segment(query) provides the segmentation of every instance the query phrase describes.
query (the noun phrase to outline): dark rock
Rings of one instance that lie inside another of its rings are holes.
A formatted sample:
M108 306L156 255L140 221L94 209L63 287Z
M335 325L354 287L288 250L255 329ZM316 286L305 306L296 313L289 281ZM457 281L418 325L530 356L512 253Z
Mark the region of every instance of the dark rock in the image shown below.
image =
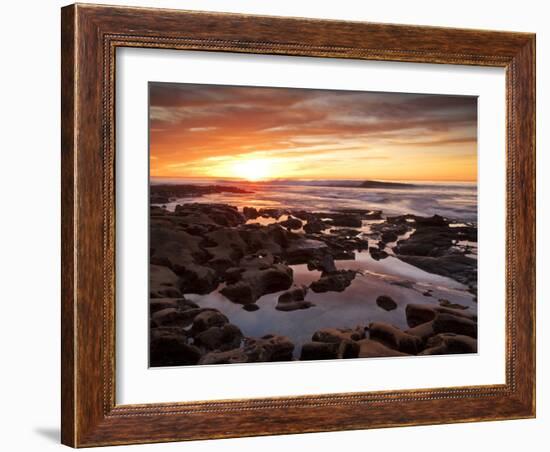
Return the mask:
M307 287L303 286L299 286L301 287L296 287L280 295L278 300L278 304L276 305L276 309L282 311L292 311L302 309L306 309L310 307L314 306L314 304L310 302L304 300L305 296L307 292Z
M325 216L331 219L334 226L353 227L351 228L358 227L362 227L362 221L361 216L356 214L336 213L326 213Z
M229 364L244 363L248 362L248 357L242 349L238 348L239 349L235 349L227 351L216 351L205 354L200 360L198 364L202 365L217 364Z
M433 324L434 333L453 333L461 335L465 335L470 337L477 338L477 323L467 318L456 316L458 315L452 315L445 313L439 313L435 318Z
M462 317L476 321L477 321L477 317L473 314L460 310L456 310L444 307L428 304L417 304L413 303L406 306L406 311L407 323L411 328L424 323L434 320L437 315L441 313Z
M340 271L324 274L321 277L318 281L314 281L310 286L313 291L317 293L332 291L342 292L348 287L356 276L356 272L353 270L338 270Z
M154 367L165 366L171 366L190 365L197 364L201 356L200 350L195 346L188 344L184 332L179 333L172 331L163 331L155 328L151 330L150 345L150 366Z
M321 260L327 254L328 248L326 244L322 241L305 238L301 238L301 239L293 241L285 251L283 255L284 259L289 265L306 264L315 260Z
M172 270L166 267L157 265L150 265L149 279L150 285L150 298L178 298L182 295L178 287L179 283L179 278Z
M396 233L392 231L386 231L382 233L381 238L384 243L388 243L397 241L398 237Z
M384 259L388 257L388 253L385 251L378 248L370 247L369 252L372 258L377 261Z
M259 298L263 295L288 289L292 284L292 269L282 264L276 264L266 269L259 270L253 269L246 269L240 273L240 280L232 284L225 286L220 292L226 297L235 303L246 304L254 303Z
M307 286L298 286L300 287L295 287L281 294L278 299L278 303L286 303L294 301L300 301L304 300L307 293Z
M218 350L223 351L233 349L239 347L243 336L241 330L236 326L232 324L224 324L221 326L212 326L194 336L194 344L205 348L208 350Z
M376 300L377 305L383 309L387 311L389 311L393 310L397 308L397 304L391 297L384 295L380 295Z
M316 218L310 218L312 219L308 219L308 221L303 227L304 231L309 234L318 233L319 233L328 228L329 226L324 223L324 222Z
M332 359L336 359L338 354L339 344L337 343L315 342L307 342L302 345L300 360L315 360Z
M477 340L473 339L472 337L450 333L445 333L443 334L439 334L433 337L428 340L426 349L421 352L420 355L458 354L471 353L477 353Z
M287 213L287 211L282 209L272 208L262 208L258 210L259 215L268 218L273 218L277 220L283 215Z
M211 268L192 263L182 265L178 265L175 271L180 276L179 287L180 291L183 293L206 294L211 292L217 288L218 282L216 271Z
M256 219L259 215L259 213L256 208L252 207L243 207L243 215L244 215L246 219Z
M345 340L340 342L308 342L303 344L300 357L300 360L312 360L335 359L343 359L356 358L359 353L359 346L355 341Z
M369 335L370 339L378 340L387 346L395 349L401 352L411 354L417 354L421 349L422 343L421 339L415 336L405 333L399 329L391 325L379 322L369 324Z
M333 256L330 254L326 254L321 257L313 259L307 263L308 270L312 271L313 270L318 270L324 273L331 273L337 271L337 269L335 265Z
M278 303L275 308L276 309L280 311L286 311L284 312L291 311L307 309L311 307L315 306L314 303L308 301L302 300L304 301L294 301L283 303Z
M245 339L245 344L244 351L248 357L248 362L264 362L287 361L292 360L294 345L287 337L276 335L266 335L261 338L249 338Z
M198 333L206 330L212 327L219 327L223 326L229 322L227 317L220 312L216 310L209 310L199 313L194 319L192 329L193 333Z
M389 357L402 356L408 356L408 355L386 346L381 342L369 339L364 339L357 342L359 348L358 357L361 358Z
M152 314L158 311L168 308L175 308L182 311L189 309L195 309L199 307L197 304L191 301L184 298L154 298L149 300L149 305L150 313Z
M325 328L317 331L312 335L312 340L316 342L320 342L339 343L343 341L359 341L365 337L365 329L362 327L358 327L354 328L340 328L342 329L334 328Z
M260 309L258 305L254 303L250 303L252 304L247 304L243 305L243 309L250 312L256 311Z
M302 223L299 219L295 218L289 216L288 219L283 221L279 222L280 225L288 229L301 229L302 227Z

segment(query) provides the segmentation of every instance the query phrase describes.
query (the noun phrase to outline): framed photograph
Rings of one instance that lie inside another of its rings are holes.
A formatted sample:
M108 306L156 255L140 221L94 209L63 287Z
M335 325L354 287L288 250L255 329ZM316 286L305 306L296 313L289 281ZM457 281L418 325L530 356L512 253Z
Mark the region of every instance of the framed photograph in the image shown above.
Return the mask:
M524 418L535 417L535 38L533 34L75 4L62 9L62 443L78 447Z

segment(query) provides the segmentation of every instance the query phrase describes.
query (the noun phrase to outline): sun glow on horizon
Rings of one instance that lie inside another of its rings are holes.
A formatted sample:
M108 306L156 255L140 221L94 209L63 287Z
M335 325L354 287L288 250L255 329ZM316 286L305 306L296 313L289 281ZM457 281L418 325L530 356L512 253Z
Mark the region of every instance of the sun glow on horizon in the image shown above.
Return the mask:
M275 177L274 170L274 166L272 161L268 159L252 158L254 159L245 159L237 161L230 166L230 172L234 177L254 182L266 180Z

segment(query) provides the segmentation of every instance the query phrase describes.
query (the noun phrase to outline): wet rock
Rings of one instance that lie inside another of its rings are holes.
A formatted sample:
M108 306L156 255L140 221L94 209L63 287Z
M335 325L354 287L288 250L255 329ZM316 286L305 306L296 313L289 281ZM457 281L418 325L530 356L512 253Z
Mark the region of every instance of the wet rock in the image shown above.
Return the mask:
M149 279L150 283L150 298L176 298L181 297L182 294L179 289L179 277L169 268L164 266L154 265L150 265Z
M389 357L402 356L410 356L405 353L403 353L392 348L387 347L381 342L369 339L364 339L357 342L359 348L358 357L361 358Z
M289 231L278 224L273 224L266 226L262 226L258 224L251 224L239 228L239 232L243 240L248 246L248 253L254 253L260 250L266 250L275 255L280 255L290 244L294 240L299 239L298 235Z
M421 304L411 303L406 306L406 311L407 323L411 328L424 323L434 320L437 315L441 313L462 317L476 321L477 321L476 315L460 310L456 310L444 307L428 304Z
M433 327L434 320L427 322L418 325L412 328L410 328L404 331L406 333L420 338L424 343L431 337L435 335Z
M427 343L426 349L421 352L420 355L458 354L469 353L477 353L477 341L471 337L463 335L459 335L451 333L445 333L443 334L439 334L429 339Z
M220 326L212 326L194 336L194 344L205 348L208 350L218 350L222 351L234 349L239 347L243 336L241 330L235 325L227 323Z
M385 251L378 248L370 247L369 252L372 258L377 261L384 259L388 257L388 253Z
M204 235L210 245L204 248L211 257L206 264L218 271L222 271L230 267L236 265L239 261L247 252L248 246L242 238L238 230L231 228L221 228Z
M286 336L268 334L260 338L246 338L244 350L248 357L249 362L264 362L287 361L292 360L294 345Z
M224 204L204 203L190 203L176 206L174 214L182 218L179 220L191 224L211 224L219 226L232 227L245 223L246 219L243 214L239 213L236 207Z
M451 278L468 286L472 287L475 293L477 286L477 259L458 254L439 257L407 256L399 255L397 257L401 260L422 269L427 272Z
M347 213L326 213L325 216L331 219L334 226L353 227L351 228L358 227L362 227L362 221L361 216L357 214Z
M470 319L445 313L439 313L435 318L433 324L434 333L453 333L468 336L473 338L477 338L477 323Z
M376 302L378 306L387 311L389 311L393 310L397 308L397 303L390 297L386 295L382 295L378 297L377 296Z
M308 309L309 308L315 306L315 304L311 302L303 300L301 301L293 301L285 303L278 303L275 308L277 310L286 312L291 311Z
M340 270L335 272L324 274L321 277L318 281L314 281L310 286L314 292L319 293L331 291L342 292L348 287L356 276L356 272L352 270Z
M255 219L260 215L256 208L252 207L243 207L243 213L244 217L248 220L251 219Z
M338 235L344 237L354 237L360 234L361 232L360 230L347 228L341 228L339 229L333 229L329 232L334 235Z
M235 303L246 304L254 303L259 298L263 295L276 292L290 288L293 280L292 276L293 274L292 269L282 264L276 264L266 269L245 269L240 274L240 280L235 283L226 285L220 292L226 297Z
M278 303L275 308L281 311L292 311L302 309L306 309L315 305L309 301L305 301L305 296L307 293L307 287L303 286L295 287L279 296Z
M405 333L399 329L391 325L379 322L369 324L369 338L380 341L385 345L391 348L393 348L401 352L411 354L416 354L421 351L422 342L421 339L415 336Z
M337 271L336 265L335 265L333 256L330 254L326 254L321 257L313 259L307 263L308 270L313 271L311 270L316 270L320 271L324 273L331 273Z
M276 307L274 308L280 311L295 311L299 309L307 309L315 305L309 301L305 301L305 297L307 292L307 287L303 286L299 287L295 287L286 292L282 293L279 297L279 299Z
M247 304L243 305L243 309L249 312L251 312L256 311L260 309L258 305L254 303L250 303L252 304Z
M293 241L285 251L283 255L284 260L290 265L302 264L306 264L315 260L322 260L327 253L328 249L327 245L322 241L305 238L301 238L301 239Z
M288 219L283 221L279 222L280 225L286 228L291 230L294 229L301 229L302 227L302 223L299 219L291 217L288 217Z
M258 210L259 215L268 218L273 218L277 220L283 215L287 213L287 211L282 209L272 208L262 208Z
M381 238L384 243L388 243L397 241L398 237L398 236L395 232L391 231L386 231L382 233Z
M317 331L312 335L312 340L316 342L320 342L339 343L343 341L359 341L365 337L365 329L362 327L357 327L355 328L325 328Z
M338 354L339 344L337 343L311 342L307 342L302 345L300 360L315 360L332 359L336 359Z
M197 264L191 263L177 266L176 272L180 278L179 284L179 288L182 293L207 294L216 289L218 285L218 278L215 270L211 268Z
M195 317L193 321L192 332L196 334L206 330L212 327L221 327L229 322L227 317L220 312L212 309L213 310L204 311L200 313Z
M307 293L307 286L298 286L300 287L295 287L281 294L278 299L278 303L287 303L293 301L299 301L304 300Z
M337 342L308 342L303 344L300 357L300 360L312 360L335 359L342 359L357 358L359 351L359 346L356 342L348 340Z
M184 298L154 298L149 300L149 305L150 313L152 314L167 308L174 308L180 310L185 310L189 309L198 308L197 304L191 301Z
M160 310L151 315L151 320L154 326L180 326L182 327L190 324L189 316L184 314L184 313L176 308L172 308L168 307Z
M186 336L183 332L178 333L173 331L165 331L153 328L151 331L150 344L150 364L152 367L165 366L171 366L190 365L197 364L201 356L200 350L195 346L188 344Z
M309 234L319 233L328 228L329 226L322 221L316 218L310 218L307 223L303 226L304 231Z
M273 255L269 251L265 250L259 250L258 252L245 256L241 259L239 263L239 267L244 268L263 270L273 266L275 260Z
M248 357L245 352L241 349L234 349L227 351L216 351L207 353L203 355L198 364L202 365L217 364L231 364L244 363L248 362Z

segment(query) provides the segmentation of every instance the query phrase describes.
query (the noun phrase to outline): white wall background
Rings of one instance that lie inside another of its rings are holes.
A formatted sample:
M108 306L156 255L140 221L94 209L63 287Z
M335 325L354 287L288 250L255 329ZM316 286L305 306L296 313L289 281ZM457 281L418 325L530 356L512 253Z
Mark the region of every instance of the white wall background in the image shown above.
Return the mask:
M59 34L61 1L28 0L7 2L2 7L0 88L1 176L2 215L0 241L2 296L1 302L0 443L4 451L38 451L59 450L59 392L60 242L59 73ZM466 0L456 3L429 1L356 2L352 0L299 2L295 0L260 1L244 0L158 0L114 0L118 4L279 15L524 31L537 32L537 45L538 219L538 342L538 415L536 420L513 421L270 437L123 447L115 450L188 451L270 451L311 449L320 450L343 450L357 447L373 450L444 451L448 452L474 450L487 447L504 452L526 449L534 452L548 450L543 441L550 426L548 379L549 354L543 354L550 344L550 336L542 328L548 328L550 310L543 298L550 289L548 278L541 277L550 269L545 253L550 251L548 235L542 235L549 227L550 215L545 205L550 197L550 180L544 175L550 164L548 152L550 133L543 125L550 122L550 31L546 25L550 15L544 2L534 0L512 1L505 0L485 2Z

